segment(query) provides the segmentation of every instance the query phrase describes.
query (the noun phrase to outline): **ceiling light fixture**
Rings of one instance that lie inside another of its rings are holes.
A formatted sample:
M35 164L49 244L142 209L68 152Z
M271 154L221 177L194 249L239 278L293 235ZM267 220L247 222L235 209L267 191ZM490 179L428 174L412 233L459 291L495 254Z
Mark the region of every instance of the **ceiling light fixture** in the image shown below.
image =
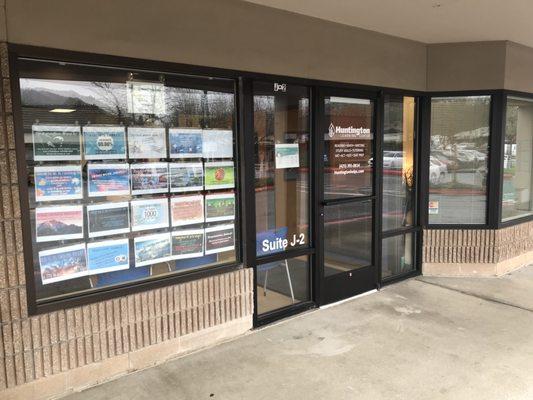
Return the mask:
M55 113L70 113L76 111L75 109L60 108L57 108L50 110L50 112Z

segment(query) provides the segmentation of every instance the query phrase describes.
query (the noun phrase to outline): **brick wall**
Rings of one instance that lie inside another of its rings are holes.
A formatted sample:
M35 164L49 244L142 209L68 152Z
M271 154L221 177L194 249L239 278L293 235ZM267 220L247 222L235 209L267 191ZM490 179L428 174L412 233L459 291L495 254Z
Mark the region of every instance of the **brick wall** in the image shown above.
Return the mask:
M422 260L423 264L496 264L504 262L533 251L533 221L497 230L487 229L466 230L456 229L424 229L423 239Z
M245 318L251 319L253 312L252 272L248 268L183 284L176 285L75 308L29 317L27 311L24 265L12 108L11 101L7 49L4 43L0 48L1 66L0 176L1 192L0 223L0 398L5 389L11 388L90 364L95 363L167 341L195 333ZM199 334L196 348L210 343L203 343ZM60 388L54 395L62 393ZM33 397L40 397L37 392Z

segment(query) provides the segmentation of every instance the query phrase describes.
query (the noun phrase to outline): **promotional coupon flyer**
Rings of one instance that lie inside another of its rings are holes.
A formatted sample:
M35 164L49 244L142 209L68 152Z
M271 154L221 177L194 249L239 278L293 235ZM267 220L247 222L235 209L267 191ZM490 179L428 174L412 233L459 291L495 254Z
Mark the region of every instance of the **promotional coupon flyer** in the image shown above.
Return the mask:
M86 261L86 257L85 244L79 244L70 246L40 251L39 254L39 261L42 283L47 284L75 278L87 275L88 271Z
M204 199L203 195L190 195L171 198L171 206L172 226L181 226L195 224L204 222Z
M63 125L33 125L32 128L34 157L34 161L49 161L72 160L81 160L81 130L79 126Z
M203 158L233 158L233 132L230 130L223 130L209 129L203 131Z
M168 261L171 255L171 248L170 233L161 233L163 234L158 234L136 237L134 240L135 266L138 267L149 265L159 262Z
M83 128L83 135L85 159L90 160L121 159L126 159L126 137L125 128L121 126L87 126Z
M204 243L204 229L192 229L190 230L184 230L174 231L171 233L172 245L172 259L182 259L200 257L204 255L203 251Z
M169 136L170 158L202 158L202 151L203 147L202 142L202 129L173 128L169 128Z
M166 158L167 154L166 145L166 137L165 128L153 127L155 128L135 127L130 127L128 130L128 142L129 158L137 159L160 158Z
M213 254L231 250L235 249L235 239L234 224L229 224L227 225L222 225L211 227L205 229L205 255Z
M60 166L34 167L35 187L35 193L36 201L46 201L83 199L82 182L82 171L80 165L62 165Z
M129 172L129 164L124 163L122 164L87 164L88 188L88 194L90 197L121 195L130 195Z
M131 211L132 231L138 231L152 229L165 228L169 226L168 203L167 198L160 198L158 199L134 200L131 201Z
M213 190L225 188L234 188L234 165L232 161L225 161L223 162L209 162L205 163L204 184L206 190Z
M91 275L115 271L127 269L129 268L129 239L119 239L117 240L113 240L89 243L87 245L87 254L88 274Z
M129 203L127 202L119 202L117 203L106 203L87 205L88 235L91 238L119 234L130 233Z
M131 164L131 187L133 195L157 193L163 193L168 192L168 167L167 163L144 163L140 164Z
M199 163L169 163L170 185L170 192L181 192L198 191L203 190L203 165L200 161Z
M73 206L36 207L35 211L36 237L36 242L42 242L62 240L77 239L83 238L83 227L84 223L83 214L83 205L76 205Z
M228 220L233 220L235 216L235 193L227 193L221 194L205 195L205 222L212 222Z

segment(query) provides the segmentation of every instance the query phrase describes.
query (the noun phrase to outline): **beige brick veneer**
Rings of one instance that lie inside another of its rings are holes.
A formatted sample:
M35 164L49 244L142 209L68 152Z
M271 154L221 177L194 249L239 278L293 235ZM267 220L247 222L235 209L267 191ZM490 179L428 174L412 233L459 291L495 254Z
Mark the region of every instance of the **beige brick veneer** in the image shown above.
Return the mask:
M497 230L485 229L468 230L448 229L425 229L423 236L423 263L422 267L424 275L469 276L498 276L533 262L533 221Z
M21 220L7 51L4 43L0 48L1 67L0 104L0 290L0 398L36 399L62 395L76 389L97 383L114 376L151 365L177 355L239 335L251 328L253 311L252 270L244 269L191 282L162 288L75 308L29 317L27 311Z

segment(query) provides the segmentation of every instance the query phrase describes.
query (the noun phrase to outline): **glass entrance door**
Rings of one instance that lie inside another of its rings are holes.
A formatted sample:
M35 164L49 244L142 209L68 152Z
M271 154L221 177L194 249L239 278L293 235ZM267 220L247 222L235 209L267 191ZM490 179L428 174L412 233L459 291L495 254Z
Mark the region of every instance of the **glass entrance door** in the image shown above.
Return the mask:
M374 257L375 241L374 237L375 193L374 165L375 99L369 96L359 96L349 92L328 90L322 92L319 98L319 112L317 124L320 141L320 152L322 156L321 192L320 194L322 243L321 260L321 290L320 303L325 304L346 298L375 288L376 278Z

